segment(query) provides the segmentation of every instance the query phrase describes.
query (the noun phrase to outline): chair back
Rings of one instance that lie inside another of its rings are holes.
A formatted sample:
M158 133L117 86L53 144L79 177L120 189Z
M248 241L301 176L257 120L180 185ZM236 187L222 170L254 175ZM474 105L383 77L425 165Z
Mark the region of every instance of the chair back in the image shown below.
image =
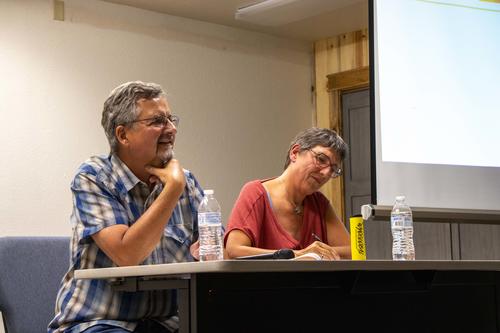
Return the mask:
M54 316L54 309L57 292L62 278L69 266L69 237L0 237L0 311L3 317L6 333L33 333L46 332L48 324Z

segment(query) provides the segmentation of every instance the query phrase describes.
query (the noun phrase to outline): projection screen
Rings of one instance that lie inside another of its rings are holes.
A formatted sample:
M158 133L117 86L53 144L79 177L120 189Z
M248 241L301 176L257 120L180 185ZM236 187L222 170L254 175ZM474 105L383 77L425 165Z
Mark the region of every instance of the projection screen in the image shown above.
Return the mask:
M500 210L500 4L498 0L448 0L436 1L414 0L371 0L370 5L371 70L372 94L371 106L372 118L372 153L375 163L372 173L372 203L378 205L392 205L396 195L406 195L409 205L417 207Z

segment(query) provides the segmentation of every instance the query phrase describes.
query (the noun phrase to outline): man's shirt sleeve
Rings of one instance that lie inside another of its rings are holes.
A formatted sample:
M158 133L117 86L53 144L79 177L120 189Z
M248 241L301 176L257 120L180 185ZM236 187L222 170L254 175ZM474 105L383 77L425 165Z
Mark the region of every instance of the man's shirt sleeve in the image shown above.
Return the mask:
M71 188L73 193L74 207L73 213L76 223L75 227L78 229L78 233L81 240L86 238L94 234L107 227L117 224L129 224L129 218L127 215L127 211L117 197L110 192L110 189L106 188L103 183L98 182L95 175L83 173L79 173L74 179Z

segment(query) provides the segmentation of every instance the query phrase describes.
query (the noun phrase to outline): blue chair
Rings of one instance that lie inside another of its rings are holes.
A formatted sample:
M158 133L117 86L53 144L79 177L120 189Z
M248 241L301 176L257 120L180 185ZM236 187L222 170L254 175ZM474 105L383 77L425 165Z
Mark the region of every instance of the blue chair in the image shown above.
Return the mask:
M69 237L0 237L0 310L2 314L6 333L37 333L46 332L48 324L53 317L56 295L62 278L69 266Z

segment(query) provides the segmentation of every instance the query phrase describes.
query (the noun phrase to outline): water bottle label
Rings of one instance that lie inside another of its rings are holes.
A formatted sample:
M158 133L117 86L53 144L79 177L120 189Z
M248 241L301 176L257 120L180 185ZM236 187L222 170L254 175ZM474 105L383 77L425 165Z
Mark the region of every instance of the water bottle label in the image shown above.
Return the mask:
M202 213L198 214L198 223L201 224L220 224L221 222L221 213L215 212L208 212L206 213Z
M405 220L403 215L391 215L391 223L393 227L396 226L401 226L403 225Z
M392 226L408 226L412 225L412 215L410 214L405 214L399 213L401 214L391 214L391 222Z

